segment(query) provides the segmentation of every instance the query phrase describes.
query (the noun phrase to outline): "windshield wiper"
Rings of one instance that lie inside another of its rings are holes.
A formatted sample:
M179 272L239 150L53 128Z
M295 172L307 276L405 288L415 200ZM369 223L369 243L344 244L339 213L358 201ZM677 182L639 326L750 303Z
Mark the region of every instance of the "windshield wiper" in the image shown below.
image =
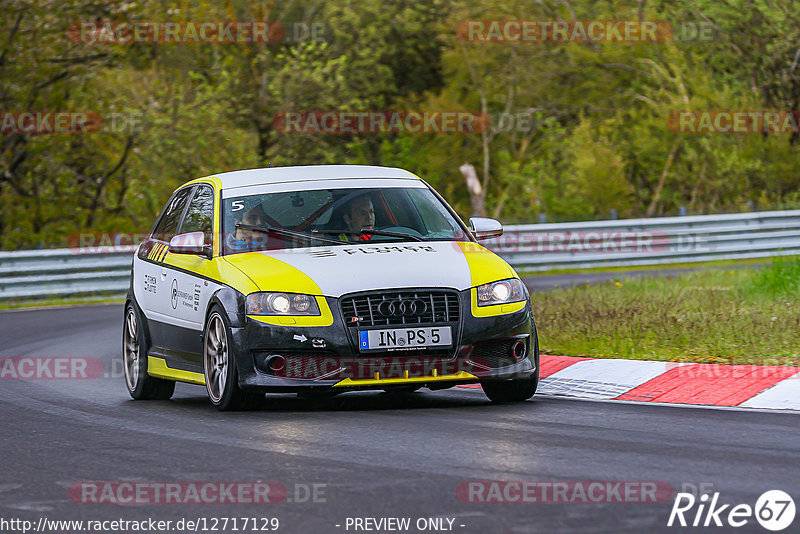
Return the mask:
M307 233L302 233L284 229L266 226L257 226L238 223L234 227L269 233L273 233L298 240L306 241L315 240L331 244L341 245L343 242L336 240L328 239Z
M403 238L407 238L416 241L425 241L420 237L409 234L379 230L369 229L364 228L360 232L361 234L365 234ZM310 233L317 233L325 235L334 235L347 234L352 233L347 230L325 230L313 229Z

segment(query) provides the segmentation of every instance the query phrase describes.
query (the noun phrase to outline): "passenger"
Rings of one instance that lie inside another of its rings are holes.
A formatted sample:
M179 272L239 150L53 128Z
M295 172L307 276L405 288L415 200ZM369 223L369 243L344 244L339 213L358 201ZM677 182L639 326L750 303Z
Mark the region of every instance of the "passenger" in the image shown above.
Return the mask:
M264 233L249 229L236 227L234 234L234 238L231 245L232 249L238 251L263 249L268 236ZM242 224L251 226L264 227L267 222L266 212L260 202L247 211L240 217L234 214L235 225Z

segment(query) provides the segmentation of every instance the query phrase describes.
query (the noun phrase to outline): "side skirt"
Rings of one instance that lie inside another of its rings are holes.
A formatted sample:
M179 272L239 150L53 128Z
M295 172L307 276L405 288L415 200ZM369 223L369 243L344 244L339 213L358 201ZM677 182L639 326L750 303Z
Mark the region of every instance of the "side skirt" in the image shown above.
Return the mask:
M155 356L148 355L148 374L154 377L199 385L205 385L205 379L204 374L186 370L169 367L165 359Z

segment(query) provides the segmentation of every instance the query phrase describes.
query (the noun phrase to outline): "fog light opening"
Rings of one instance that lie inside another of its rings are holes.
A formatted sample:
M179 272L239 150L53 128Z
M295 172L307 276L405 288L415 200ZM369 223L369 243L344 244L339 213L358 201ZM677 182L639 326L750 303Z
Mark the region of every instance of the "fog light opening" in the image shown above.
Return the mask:
M285 368L285 358L280 355L272 355L267 358L266 363L268 368L274 373L281 371Z
M526 355L526 345L525 341L520 339L515 342L512 347L512 354L517 361L522 360Z

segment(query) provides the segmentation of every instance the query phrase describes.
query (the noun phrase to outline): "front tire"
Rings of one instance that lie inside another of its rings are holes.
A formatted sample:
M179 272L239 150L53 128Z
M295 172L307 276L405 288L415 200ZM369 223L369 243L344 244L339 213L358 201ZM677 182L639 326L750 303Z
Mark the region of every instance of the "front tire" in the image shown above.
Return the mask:
M203 359L206 388L212 404L222 411L226 411L246 409L257 406L264 398L264 394L245 392L238 385L238 371L233 351L229 341L232 337L229 324L226 316L219 307L215 306L209 315L204 334L204 354Z
M171 398L174 392L175 382L149 376L147 369L147 352L143 324L133 304L129 303L125 309L125 318L123 328L123 362L124 374L127 388L132 398L136 400L166 400Z
M539 351L538 336L534 324L533 328L535 372L531 376L520 379L514 379L503 381L487 381L482 383L482 387L485 394L493 403L504 403L521 402L530 399L535 393L537 389L539 380Z

